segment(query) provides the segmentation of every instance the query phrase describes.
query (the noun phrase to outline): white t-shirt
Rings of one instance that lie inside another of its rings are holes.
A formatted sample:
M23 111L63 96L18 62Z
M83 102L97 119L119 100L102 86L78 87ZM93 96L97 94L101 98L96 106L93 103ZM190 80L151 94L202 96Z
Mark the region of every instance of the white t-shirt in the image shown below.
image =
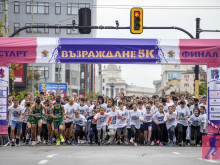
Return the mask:
M153 114L151 113L147 114L149 113L145 112L142 117L142 120L149 122L153 122L152 121Z
M99 105L104 108L106 111L107 105L108 104L104 103Z
M15 121L19 121L21 119L24 112L24 107L23 107L19 105L17 108L14 108L14 105L12 108L12 106L8 108L9 114L10 112L11 120Z
M89 116L92 116L92 112L95 106L94 104L90 106L89 109Z
M164 106L163 104L164 112L164 113L168 113L168 107L172 105L165 104L167 105Z
M22 107L25 107L25 103L26 101L27 100L23 99L20 104Z
M106 109L106 113L108 113L112 111L111 105L109 108L107 105Z
M190 116L190 112L188 107L186 106L183 108L180 107L182 106L178 106L176 109L176 110L178 117L177 123L182 124L180 125L188 126L188 118L186 119L183 118L186 116Z
M73 123L77 125L84 126L85 126L86 121L87 122L86 118L82 115L80 113L79 117L74 116Z
M97 130L99 130L105 125L107 125L107 120L109 115L107 113L101 114L99 113L94 116L94 120L97 120L95 119L99 118L97 121L96 127L97 125Z
M127 125L127 121L129 118L129 111L124 109L122 110L118 110L118 116L120 116L126 118L126 120L124 120L117 118L117 128L122 128L126 126Z
M78 108L79 112L80 110L80 114L84 115L85 114L90 111L89 110L89 109L87 105L81 106L79 103Z
M166 126L167 126L167 130L168 129L174 125L175 127L177 125L177 121L176 116L177 118L177 113L175 112L173 112L173 114L166 113L164 119L164 121L167 121ZM168 122L167 120L168 118Z
M70 105L68 102L65 106L64 104L65 114L69 116L74 117L75 113L76 109L77 111L78 105L77 103L73 103L73 105ZM66 118L65 121L65 123L73 122L73 119Z
M200 114L201 119L202 119L200 127L200 132L203 133L203 128L204 130L205 128L205 132L204 133L208 133L208 119L207 114Z
M140 125L141 121L140 123L141 117L140 119L141 115L141 112L139 111L130 110L129 112L130 120L130 125L132 125L136 127L138 129L140 129Z
M112 112L114 111L111 111L108 113L109 117L109 122L108 120L109 123L108 128L110 128L117 129L117 125L118 111Z
M153 116L153 119L159 124L165 123L164 122L164 113L157 112L157 114L156 112Z
M200 115L196 117L194 114L191 116L190 115L189 121L191 122L192 126L200 126L202 121L202 119Z
M141 114L140 118L143 118L143 116L146 111L147 110L141 109L138 108L138 112L139 110ZM142 120L141 122L140 120L140 124L143 124Z
M158 108L156 106L152 106L154 107L151 107L151 112L154 114L158 112Z

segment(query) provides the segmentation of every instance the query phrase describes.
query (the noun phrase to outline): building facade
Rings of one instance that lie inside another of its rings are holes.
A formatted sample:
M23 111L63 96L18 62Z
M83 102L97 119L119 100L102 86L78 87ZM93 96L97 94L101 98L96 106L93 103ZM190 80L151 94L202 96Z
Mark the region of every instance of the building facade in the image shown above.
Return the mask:
M152 96L155 92L155 90L151 88L141 87L132 85L128 85L124 79L122 79L121 75L121 71L122 71L121 67L114 64L110 64L106 67L105 65L102 71L102 94L103 96L114 97L118 96L119 91L120 92L125 92L123 93L127 96L133 96L131 95L140 96Z
M18 29L25 26L38 25L38 26L55 25L72 25L73 21L78 26L79 19L78 10L81 8L91 8L91 24L96 26L96 8L92 8L91 6L96 6L97 2L96 0L60 0L56 1L52 0L21 0L17 1L9 0L8 3L8 16L9 34L11 34ZM67 82L69 87L69 93L74 92L84 94L84 92L89 92L89 90L94 90L91 92L99 92L99 88L95 88L94 82L98 82L98 78L99 74L98 65L93 64L92 71L87 63L86 66L87 70L86 75L83 69L85 64L61 64L61 82ZM90 34L80 34L78 29L50 29L46 28L31 29L27 29L19 33L16 37L51 37L74 38L96 38L96 30L92 30ZM58 82L58 65L54 64L34 64L34 70L39 72L41 76L40 82ZM3 21L3 2L0 2L0 21ZM92 78L88 75L94 75ZM30 65L31 69L33 67Z
M194 77L195 79L194 67L196 66L192 65L162 65L162 71L161 80L155 80L153 83L155 87L155 94L160 95L158 96L170 94L170 92L174 91L177 92L184 92L186 91L190 93L190 94L194 94ZM200 68L200 79L206 77L206 72L202 69L203 67L202 65Z

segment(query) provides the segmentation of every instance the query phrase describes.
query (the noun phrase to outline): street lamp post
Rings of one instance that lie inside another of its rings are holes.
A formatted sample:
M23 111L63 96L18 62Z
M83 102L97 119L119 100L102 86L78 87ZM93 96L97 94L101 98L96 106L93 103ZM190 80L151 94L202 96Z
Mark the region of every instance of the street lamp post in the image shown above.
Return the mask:
M112 83L110 84L111 90L111 96L113 99L114 93L114 84Z

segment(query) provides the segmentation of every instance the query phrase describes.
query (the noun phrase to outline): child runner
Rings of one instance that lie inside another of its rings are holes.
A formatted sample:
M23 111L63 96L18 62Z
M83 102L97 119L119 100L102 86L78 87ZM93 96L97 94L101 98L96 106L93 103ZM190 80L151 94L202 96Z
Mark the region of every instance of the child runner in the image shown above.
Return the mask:
M200 127L200 131L201 137L203 135L207 135L208 131L208 118L206 112L205 114L206 110L206 107L202 105L200 107L200 115L202 119L202 122ZM202 137L199 138L202 139Z
M173 112L173 108L174 107L170 106L168 108L168 113L165 114L165 116L164 121L165 121L168 132L168 136L170 140L169 142L169 146L173 146L173 137L174 139L175 128L177 124L177 118L176 120L177 116L177 113L175 112Z
M22 124L26 124L25 125L22 130L24 132L25 134L24 134L22 135L24 135L26 144L28 144L29 140L30 141L31 125L31 121L32 117L29 116L30 109L33 104L33 101L26 101L25 104L26 104L25 107L25 111L23 115L24 115L24 123ZM26 130L27 127L27 131ZM27 135L26 133L26 132L27 132ZM25 135L26 134L26 135L26 138Z
M79 110L76 110L75 113L73 121L75 130L75 141L74 145L78 145L78 141L78 137L80 137L80 141L79 142L81 144L85 144L80 142L82 142L83 135L86 139L85 126L87 121L85 117L82 114L81 115Z
M150 145L151 143L150 139L151 141L152 126L152 118L153 114L151 113L151 109L148 105L146 108L146 112L144 112L143 117L142 119L144 132L145 142L146 145Z
M195 145L200 146L199 144L200 140L200 127L202 120L201 116L199 115L200 113L199 108L196 107L195 109L194 107L193 114L194 115L190 116L189 121L191 124L190 128L191 132L191 145Z
M120 112L116 111L116 105L112 105L111 108L111 110L108 114L110 118L109 117L108 123L108 127L109 131L108 134L110 137L110 138L107 144L112 144L116 134L117 128L117 120L119 113Z
M106 113L108 113L112 111L111 106L112 108L112 99L108 99L107 102Z
M118 112L117 125L117 144L119 145L120 143L124 143L125 141L125 139L124 139L127 135L127 127L126 127L128 122L129 116L129 111L125 109L124 108L123 103L121 102L118 103L119 108Z
M86 100L84 99L86 98L81 98L80 101L80 105L79 103L78 109L80 112L80 114L85 116L85 118L88 114L89 116L89 109L87 105L85 105Z
M159 109L157 113L153 115L152 120L156 125L157 139L156 143L158 146L162 146L163 136L163 132L166 126L164 122L164 112L162 104L161 106L160 104Z
M141 112L137 110L137 105L135 102L133 105L133 110L130 110L129 113L130 118L131 132L131 137L132 137L130 141L132 143L134 143L134 146L137 146L138 140L140 129L140 120Z
M31 132L32 136L31 140L32 138L32 145L35 145L36 143L35 139L36 135L36 127L38 124L37 140L39 144L41 142L41 138L40 136L42 128L43 118L43 108L44 110L46 109L44 105L41 104L41 101L39 97L37 97L34 106L33 104L30 110L29 115L30 116L32 117L31 123L32 121L32 127Z
M185 101L180 101L180 107L179 105L176 109L177 115L177 124L176 128L177 126L178 136L177 135L178 139L179 146L186 145L186 133L188 125L188 119L190 115L190 113L189 108L185 105Z
M88 119L88 121L91 120L91 125L89 134L90 140L90 144L92 144L93 140L94 137L95 139L95 143L98 144L98 132L96 126L96 122L93 121L95 115L97 114L95 108L92 112L92 116L88 117L87 121Z
M14 100L14 105L8 108L7 117L7 122L9 122L9 115L11 115L11 146L15 146L15 128L17 128L16 144L19 145L19 141L21 133L22 127L22 122L23 118L21 117L23 117L24 107L20 106L19 104L19 100L17 99Z
M107 119L108 115L109 114L105 113L105 110L102 106L100 109L100 113L97 113L94 118L93 121L97 123L98 139L98 144L100 147L100 143L103 142L104 144L106 136L106 131ZM101 140L101 133L103 133L102 138Z
M64 139L62 135L63 127L63 119L65 119L65 112L64 107L65 106L61 105L61 100L60 98L56 98L56 102L54 103L56 103L51 109L51 114L53 118L54 129L56 138L57 140L57 144L55 145L59 146L60 144L60 140L63 144L64 140ZM60 137L58 133L58 128L59 126L60 135Z

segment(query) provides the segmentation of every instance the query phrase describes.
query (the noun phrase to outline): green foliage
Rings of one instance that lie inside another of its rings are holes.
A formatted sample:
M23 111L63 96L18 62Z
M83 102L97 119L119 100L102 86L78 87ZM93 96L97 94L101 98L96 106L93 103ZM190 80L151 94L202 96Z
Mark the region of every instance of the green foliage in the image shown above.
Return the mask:
M101 94L98 92L99 93L91 92L91 99L96 98ZM87 93L86 98L89 98L89 94L88 95Z
M13 92L12 95L16 97L14 98L20 99L18 100L23 100L24 98L24 94L29 93L29 89L26 89L26 90L18 92Z
M207 95L207 79L202 79L200 80L201 84L199 86L199 95Z

